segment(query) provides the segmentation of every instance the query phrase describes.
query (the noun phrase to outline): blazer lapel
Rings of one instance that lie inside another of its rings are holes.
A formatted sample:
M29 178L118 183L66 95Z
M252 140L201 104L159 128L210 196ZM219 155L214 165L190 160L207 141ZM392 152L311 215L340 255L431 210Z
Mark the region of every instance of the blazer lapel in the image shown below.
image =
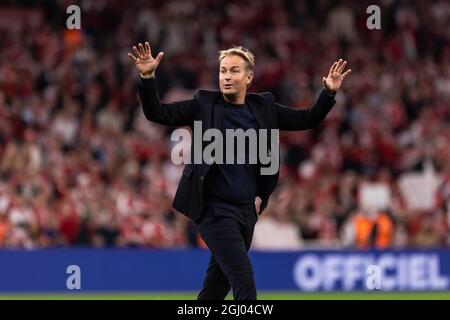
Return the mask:
M219 129L220 130L221 128L223 116L224 109L223 100L219 94L217 103L214 103L213 120L213 128Z
M262 128L266 128L263 124L261 115L260 115L258 106L256 105L256 101L255 101L252 99L247 99L247 101L252 112L258 123L261 129Z

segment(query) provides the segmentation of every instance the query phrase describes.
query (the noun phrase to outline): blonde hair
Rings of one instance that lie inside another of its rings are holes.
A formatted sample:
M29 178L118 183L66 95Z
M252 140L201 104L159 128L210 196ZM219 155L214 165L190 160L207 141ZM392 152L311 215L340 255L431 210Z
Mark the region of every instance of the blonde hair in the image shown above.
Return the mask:
M242 46L233 46L232 48L225 50L220 50L218 59L219 63L227 56L232 55L237 55L241 57L245 60L245 66L247 71L249 71L253 72L254 68L255 62L254 54L249 50L246 48Z

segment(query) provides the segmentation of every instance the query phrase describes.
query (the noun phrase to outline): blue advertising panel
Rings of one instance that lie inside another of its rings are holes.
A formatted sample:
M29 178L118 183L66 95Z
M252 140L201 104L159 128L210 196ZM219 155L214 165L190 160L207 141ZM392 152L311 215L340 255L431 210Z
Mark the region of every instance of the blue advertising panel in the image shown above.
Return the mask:
M195 291L200 289L209 260L209 252L202 250L96 249L49 249L44 250L0 250L0 292L58 292L69 291L76 275L81 291L109 292L128 291ZM377 289L388 291L427 291L450 290L450 250L433 250L359 251L313 251L307 250L291 252L250 252L258 290L296 290L308 292L325 291L355 291Z

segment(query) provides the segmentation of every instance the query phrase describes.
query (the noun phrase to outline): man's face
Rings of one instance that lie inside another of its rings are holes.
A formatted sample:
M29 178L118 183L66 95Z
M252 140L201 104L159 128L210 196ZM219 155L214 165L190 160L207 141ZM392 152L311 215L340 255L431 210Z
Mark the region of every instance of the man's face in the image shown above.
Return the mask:
M235 55L229 55L221 60L219 71L219 80L220 90L222 94L231 96L238 95L243 92L245 93L247 89L247 86L250 82L252 78L252 73L246 70L245 65L245 60L241 56Z

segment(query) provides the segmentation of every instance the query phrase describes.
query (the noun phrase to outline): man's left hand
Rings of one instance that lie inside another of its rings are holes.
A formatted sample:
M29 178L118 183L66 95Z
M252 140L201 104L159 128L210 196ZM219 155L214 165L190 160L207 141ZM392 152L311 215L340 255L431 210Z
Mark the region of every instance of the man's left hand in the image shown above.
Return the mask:
M259 214L260 210L261 202L262 204L262 200L258 195L255 199L255 203L256 213Z
M329 71L329 73L327 77L323 77L323 85L325 89L329 93L333 94L338 90L341 85L342 82L346 76L350 73L351 73L351 69L349 69L343 73L345 67L348 61L344 61L340 58L339 61L334 62Z

